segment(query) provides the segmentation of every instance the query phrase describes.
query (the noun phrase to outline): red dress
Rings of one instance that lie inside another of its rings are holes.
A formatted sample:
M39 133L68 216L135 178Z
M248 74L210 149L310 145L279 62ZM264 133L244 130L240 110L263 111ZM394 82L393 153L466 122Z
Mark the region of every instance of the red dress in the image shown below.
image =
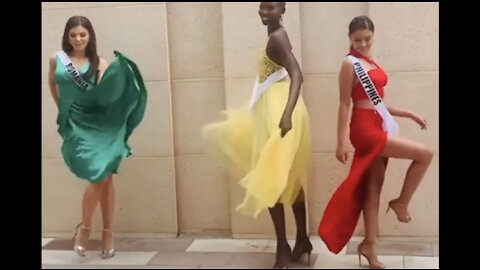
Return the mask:
M353 108L350 126L350 140L355 149L353 160L348 176L339 186L333 194L326 207L319 225L318 233L330 251L336 254L340 252L350 239L356 226L363 205L365 184L362 177L373 161L381 152L385 146L386 138L386 133L382 127L382 117L373 109ZM363 59L377 68L368 71L369 76L374 84L380 97L383 98L384 94L383 89L387 82L387 78L386 74L374 61L363 56L352 49L349 54ZM352 100L355 101L368 98L361 84L357 83L352 90Z

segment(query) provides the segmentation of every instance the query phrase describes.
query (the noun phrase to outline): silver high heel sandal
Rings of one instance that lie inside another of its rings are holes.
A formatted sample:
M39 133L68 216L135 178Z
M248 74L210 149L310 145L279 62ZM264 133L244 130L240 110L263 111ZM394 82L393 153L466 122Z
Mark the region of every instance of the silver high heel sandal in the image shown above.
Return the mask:
M114 257L116 253L115 249L112 247L113 248L107 249L109 250L105 249L101 252L101 255L102 259L108 259ZM111 230L109 229L104 229L103 232L108 232ZM112 240L113 242L113 239Z
M85 230L89 231L91 227L87 227L85 226L81 223L79 223L76 227L74 237L73 235L73 239L75 239L74 250L78 255L84 257L85 255L86 249L87 251L86 246L83 246L79 244L78 243L80 237L76 237L79 236L79 230Z

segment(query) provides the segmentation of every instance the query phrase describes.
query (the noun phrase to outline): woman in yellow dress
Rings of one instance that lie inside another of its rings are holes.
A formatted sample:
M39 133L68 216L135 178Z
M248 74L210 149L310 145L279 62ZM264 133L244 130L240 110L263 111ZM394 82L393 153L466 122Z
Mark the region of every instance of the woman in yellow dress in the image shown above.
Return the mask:
M274 268L288 268L290 261L298 261L305 252L310 257L312 246L306 233L306 213L303 187L307 177L307 168L310 162L310 148L311 144L308 114L303 100L300 96L300 90L303 79L301 70L292 52L292 48L286 31L281 24L281 18L285 11L285 2L261 2L259 12L262 23L268 27L268 42L261 55L257 83L249 103L238 109L229 108L224 112L227 118L223 121L206 125L203 130L203 136L209 146L232 165L243 170L245 174L240 183L246 190L244 200L236 209L242 213L255 218L264 210L268 208L274 224L277 238L276 260ZM283 205L292 206L296 222L297 230L296 244L292 251L286 239L284 211Z

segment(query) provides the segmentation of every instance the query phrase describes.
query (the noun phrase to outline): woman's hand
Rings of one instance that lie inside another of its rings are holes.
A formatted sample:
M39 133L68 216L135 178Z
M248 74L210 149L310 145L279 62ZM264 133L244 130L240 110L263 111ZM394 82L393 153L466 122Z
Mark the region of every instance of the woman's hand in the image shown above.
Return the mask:
M420 124L421 129L427 129L427 123L425 119L421 116L414 113L412 113L410 117L413 121L415 121L419 126Z
M347 159L348 159L348 154L344 147L342 146L337 146L336 151L336 157L341 163L345 164Z
M291 129L292 128L291 115L284 115L286 114L282 115L279 125L279 127L281 130L281 137L283 138Z

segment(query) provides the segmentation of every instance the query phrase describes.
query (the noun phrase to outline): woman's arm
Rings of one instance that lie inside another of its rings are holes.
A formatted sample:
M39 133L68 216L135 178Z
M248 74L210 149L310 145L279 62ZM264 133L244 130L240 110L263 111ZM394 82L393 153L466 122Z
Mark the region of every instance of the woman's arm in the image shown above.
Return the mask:
M355 77L354 72L353 66L351 62L347 60L345 60L342 65L339 76L339 94L340 102L338 111L337 130L337 141L336 156L339 161L343 163L347 160L347 152L345 151L345 147L347 142L348 134L347 135L348 127L348 115L351 103L351 95L353 82Z
M272 43L275 52L278 57L278 63L286 69L291 79L289 94L288 100L281 119L279 126L281 129L281 137L285 136L292 127L291 120L291 116L298 100L300 93L301 84L303 83L303 76L301 70L295 57L292 52L292 48L287 34L285 31L278 31L272 35L270 39Z
M55 70L56 66L55 62L56 60L56 56L54 55L50 58L49 65L48 82L51 94L54 101L57 106L58 106L58 95L57 86L55 80Z

